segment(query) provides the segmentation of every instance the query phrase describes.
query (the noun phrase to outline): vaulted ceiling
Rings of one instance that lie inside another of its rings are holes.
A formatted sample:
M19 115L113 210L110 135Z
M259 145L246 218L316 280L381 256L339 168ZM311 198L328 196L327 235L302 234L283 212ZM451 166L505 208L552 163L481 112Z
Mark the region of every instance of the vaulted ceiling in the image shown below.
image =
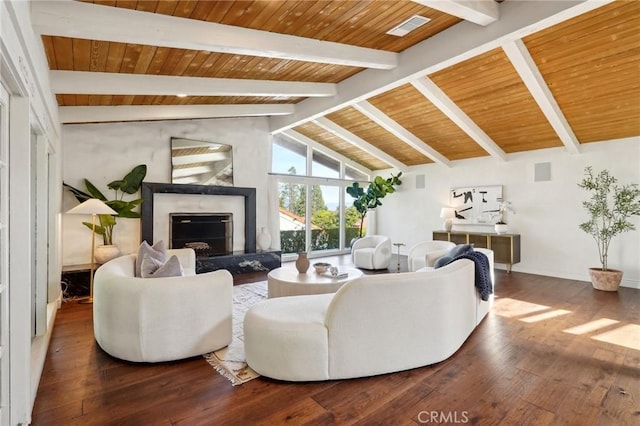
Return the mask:
M407 167L434 162L449 166L451 161L486 156L505 162L509 153L556 147L575 153L586 143L640 136L640 0L537 1L447 0L306 1L166 1L107 0L103 1L32 1L33 30L41 34L63 123L107 122L218 117L268 116L272 133L311 145L370 170ZM385 32L416 15L431 19L401 38Z

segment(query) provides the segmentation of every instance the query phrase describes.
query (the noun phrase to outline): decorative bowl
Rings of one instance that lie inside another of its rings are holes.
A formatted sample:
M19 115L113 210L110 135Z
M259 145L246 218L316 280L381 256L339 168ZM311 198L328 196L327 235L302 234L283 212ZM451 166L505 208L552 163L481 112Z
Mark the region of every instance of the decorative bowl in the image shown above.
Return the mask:
M314 263L313 266L315 269L316 273L323 273L327 271L330 266L331 268L331 264L322 262L317 262L319 263Z

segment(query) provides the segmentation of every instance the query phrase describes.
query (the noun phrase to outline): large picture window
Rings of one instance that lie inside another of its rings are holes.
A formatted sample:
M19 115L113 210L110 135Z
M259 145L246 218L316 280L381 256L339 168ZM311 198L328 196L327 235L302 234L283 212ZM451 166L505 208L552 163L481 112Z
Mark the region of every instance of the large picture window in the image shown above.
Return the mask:
M272 173L278 175L279 187L279 205L281 250L284 255L307 251L318 253L339 253L349 249L351 240L359 233L359 219L353 206L353 199L346 194L346 187L352 184L354 180L365 182L369 180L369 176L366 172L347 165L325 153L284 137L276 136L273 141L272 162Z

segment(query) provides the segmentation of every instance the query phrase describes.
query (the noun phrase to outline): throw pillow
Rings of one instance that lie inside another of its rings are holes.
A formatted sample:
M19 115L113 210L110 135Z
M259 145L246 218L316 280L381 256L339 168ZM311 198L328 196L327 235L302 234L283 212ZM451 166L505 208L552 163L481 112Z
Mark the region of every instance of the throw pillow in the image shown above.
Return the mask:
M434 269L437 269L448 264L449 263L453 260L453 256L445 255L436 260L435 264L434 265Z
M145 254L141 266L141 274L142 278L159 278L180 276L184 275L182 267L176 255L172 255L165 264L152 257L148 254Z
M144 256L147 254L152 258L157 260L161 263L165 263L167 254L166 253L166 248L163 239L151 246L145 241L141 244L138 250L135 265L135 277L141 277L141 266Z
M448 254L449 253L449 249L443 249L441 250L437 250L428 252L426 255L426 266L434 267L436 261L441 257Z
M473 251L473 245L471 244L458 244L450 250L447 256L454 258L470 251Z

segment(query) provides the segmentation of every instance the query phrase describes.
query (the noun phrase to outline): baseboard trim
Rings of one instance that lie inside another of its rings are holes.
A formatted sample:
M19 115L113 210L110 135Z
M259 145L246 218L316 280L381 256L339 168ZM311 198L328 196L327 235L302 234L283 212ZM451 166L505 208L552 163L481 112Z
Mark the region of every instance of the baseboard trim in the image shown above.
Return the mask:
M41 336L37 336L32 340L31 353L31 411L33 408L41 376L46 358L49 345L53 331L57 311L61 305L61 298L47 304L47 320L46 333Z
M555 270L527 269L519 268L518 265L513 265L512 271L552 277L571 280L586 282L590 283L590 279L587 270L582 274L568 273ZM640 289L640 280L625 278L623 274L623 278L620 285L622 287L637 289ZM502 265L496 265L495 269L506 270L506 268Z

